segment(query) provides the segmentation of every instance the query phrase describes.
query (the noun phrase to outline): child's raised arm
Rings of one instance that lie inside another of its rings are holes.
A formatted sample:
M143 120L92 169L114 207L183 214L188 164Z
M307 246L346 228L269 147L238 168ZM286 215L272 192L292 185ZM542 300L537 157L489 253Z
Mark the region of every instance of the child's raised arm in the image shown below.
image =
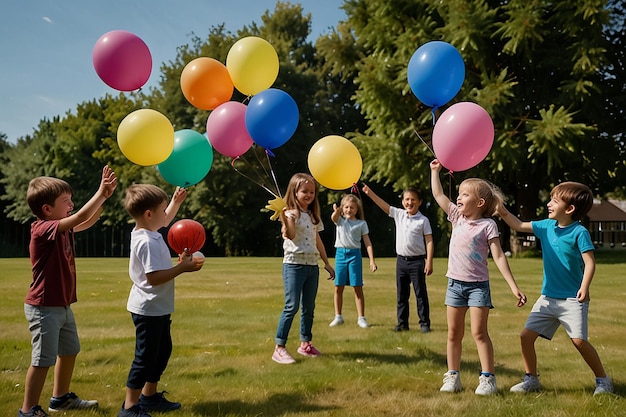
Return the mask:
M436 159L430 163L431 175L431 185L432 193L439 206L443 209L446 214L448 214L450 201L448 197L444 193L441 182L439 177L439 173L442 167L439 161Z
M333 222L333 223L337 224L340 216L341 214L341 206L336 205L338 204L333 204L333 212L331 215L331 219Z
M502 218L510 228L518 232L533 233L533 230L531 222L524 222L515 216L510 213L503 205L498 205L496 209L497 214Z
M186 189L177 186L175 191L169 204L165 211L166 215L164 222L163 227L167 227L172 221L176 215L182 203L185 199L187 195Z
M99 188L89 201L79 210L75 213L67 217L60 220L58 228L59 231L66 231L81 225L78 231L84 230L94 224L100 214L102 205L113 193L117 185L117 179L115 173L107 166L103 166L101 181Z
M378 206L388 215L389 215L390 209L390 205L385 201L381 198L372 190L366 185L364 184L362 188L362 190L367 196L371 198L374 203Z

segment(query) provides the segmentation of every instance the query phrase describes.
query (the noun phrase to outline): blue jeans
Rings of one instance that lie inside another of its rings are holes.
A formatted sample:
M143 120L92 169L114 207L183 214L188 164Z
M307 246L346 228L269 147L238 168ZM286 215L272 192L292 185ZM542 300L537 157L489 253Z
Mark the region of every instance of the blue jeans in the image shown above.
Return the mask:
M314 314L315 302L319 281L319 267L315 265L283 264L283 272L284 294L285 304L279 320L275 340L275 344L284 346L286 344L291 326L299 307L301 309L300 320L300 342L307 342L312 340L312 329Z
M131 366L127 380L127 387L133 389L141 389L146 382L155 383L159 382L161 375L165 370L172 352L172 340L170 331L171 327L171 315L157 316L144 316L131 313L132 318L135 325L136 331L135 356Z
M428 295L426 283L426 276L424 271L425 263L425 259L413 259L409 260L404 257L398 256L397 260L396 269L397 299L397 316L398 326L409 328L409 300L412 284L415 295L420 326L425 326L430 327L430 312Z

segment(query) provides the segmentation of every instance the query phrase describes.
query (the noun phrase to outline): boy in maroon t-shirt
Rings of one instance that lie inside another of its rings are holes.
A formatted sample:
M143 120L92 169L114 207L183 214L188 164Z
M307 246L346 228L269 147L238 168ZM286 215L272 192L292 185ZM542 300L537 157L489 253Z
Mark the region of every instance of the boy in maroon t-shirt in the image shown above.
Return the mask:
M17 417L44 417L49 415L38 404L44 386L48 369L55 365L53 394L48 410L52 412L81 408L94 408L98 405L97 401L84 401L69 390L76 357L80 348L74 317L70 305L76 301L76 278L74 244L74 232L86 230L98 220L105 200L111 196L117 185L115 173L106 165L103 169L99 188L90 200L77 212L73 214L72 188L66 181L50 177L39 177L30 181L27 192L27 203L38 219L31 225L30 256L33 274L33 279L26 297L24 308L32 337L32 360L26 376L24 401Z

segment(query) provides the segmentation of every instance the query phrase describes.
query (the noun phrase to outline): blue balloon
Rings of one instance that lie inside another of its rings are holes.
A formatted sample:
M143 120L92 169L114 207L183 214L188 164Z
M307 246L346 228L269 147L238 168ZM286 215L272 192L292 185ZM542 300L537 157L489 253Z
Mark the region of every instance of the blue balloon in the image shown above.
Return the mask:
M186 187L197 184L206 176L212 167L213 159L213 149L207 137L191 129L185 129L174 132L174 147L172 152L168 158L162 163L157 165L159 171L163 178L170 184L182 187Z
M411 89L418 99L429 107L439 107L444 105L452 99L459 91L464 81L465 73L464 61L457 49L448 43L441 41L431 41L418 48L409 61L407 77Z
M269 88L253 96L248 104L245 115L245 125L254 142L260 146L267 149L275 149L287 142L295 132L298 125L299 117L298 107L294 99L287 93L279 89L273 88Z

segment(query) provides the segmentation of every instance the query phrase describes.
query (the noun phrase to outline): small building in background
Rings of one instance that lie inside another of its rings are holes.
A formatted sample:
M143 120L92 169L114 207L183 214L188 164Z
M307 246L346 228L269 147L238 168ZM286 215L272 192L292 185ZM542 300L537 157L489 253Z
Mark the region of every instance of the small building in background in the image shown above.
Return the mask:
M588 222L587 226L595 246L599 248L603 247L614 248L626 248L626 201L610 200L594 200L594 204L588 214Z

